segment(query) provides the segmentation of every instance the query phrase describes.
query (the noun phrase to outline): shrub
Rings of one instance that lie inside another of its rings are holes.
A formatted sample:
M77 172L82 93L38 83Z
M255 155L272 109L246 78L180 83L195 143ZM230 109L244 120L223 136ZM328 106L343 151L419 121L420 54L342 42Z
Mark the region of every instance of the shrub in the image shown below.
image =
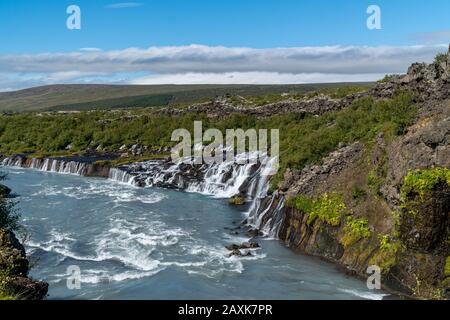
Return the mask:
M364 218L355 218L352 216L347 216L346 223L344 227L344 235L341 240L341 243L346 247L350 246L357 241L362 238L366 238L370 237L372 233L368 226L368 220Z
M346 205L343 201L342 195L338 193L334 193L328 194L327 193L322 196L317 198L311 198L304 196L299 196L291 201L296 209L304 213L308 216L307 224L312 224L317 218L322 221L330 225L335 226L339 225L341 221L341 218L347 209Z
M447 56L448 57L446 53L442 53L442 52L436 55L434 59L434 63L438 65L447 60Z
M367 183L369 187L372 191L374 193L377 195L381 195L381 190L380 192L381 186L382 186L384 181L383 178L379 177L376 172L374 170L370 172L367 178Z
M377 82L382 83L387 83L391 81L396 77L398 76L394 74L388 74L384 76L385 77Z
M396 263L398 253L403 250L404 250L404 246L402 244L399 240L394 240L388 235L379 235L379 249L374 256L370 259L369 264L372 265L378 265L382 271L384 273L388 272L392 266Z
M20 214L16 206L16 202L12 200L7 198L3 194L0 197L0 229L12 231L17 231L20 227L19 221L20 219ZM0 173L0 180L4 180L6 177L4 174Z
M412 194L417 194L422 200L434 189L437 184L441 183L445 183L450 185L450 170L446 168L436 167L436 168L411 171L405 176L401 189L401 195L404 201Z
M357 201L363 199L367 196L367 194L365 190L355 185L352 191L352 198Z

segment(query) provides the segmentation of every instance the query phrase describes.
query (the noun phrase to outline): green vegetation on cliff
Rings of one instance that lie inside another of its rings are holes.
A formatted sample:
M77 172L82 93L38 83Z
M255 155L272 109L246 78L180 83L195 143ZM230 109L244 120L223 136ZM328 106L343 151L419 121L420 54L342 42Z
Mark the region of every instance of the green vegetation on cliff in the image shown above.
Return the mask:
M20 214L16 208L16 203L10 199L8 197L10 190L4 193L0 193L0 239L3 239L2 234L6 231L17 231L20 227L19 222ZM7 287L13 278L11 275L15 272L18 267L16 265L12 255L9 255L2 251L1 245L3 245L2 241L0 241L0 300L15 300L19 297L13 295L6 290ZM5 175L0 173L0 181L6 179ZM0 189L7 188L0 184Z
M318 219L330 225L335 226L339 225L343 216L347 210L345 203L343 202L342 195L335 193L327 194L327 193L319 197L313 198L301 195L289 201L291 206L294 206L298 210L308 216L307 224L312 224L317 219Z
M17 231L20 227L19 221L20 219L20 213L16 207L16 202L9 198L8 197L10 190L5 185L0 184L0 190L8 190L0 193L0 229L11 231ZM0 181L6 179L6 175L0 173Z
M356 218L352 216L348 216L346 219L344 229L344 236L339 241L345 246L343 247L347 247L353 244L362 238L368 238L373 234L368 226L368 220L364 218Z
M414 171L410 171L404 179L401 189L401 194L403 199L405 200L412 194L416 194L423 199L431 193L438 183L444 183L450 186L450 170L446 168L437 167L437 168L418 170Z
M173 146L177 143L170 141L172 132L176 129L185 128L193 132L193 120L202 120L204 129L217 128L223 132L227 129L235 128L250 129L280 129L280 159L281 169L272 182L274 186L280 180L286 168L301 169L306 165L318 162L326 155L335 150L341 141L348 144L357 141L372 143L377 134L382 131L390 135L401 134L414 119L417 111L411 94L399 93L392 99L378 101L370 97L357 100L348 108L316 117L309 115L293 114L275 115L263 118L259 118L250 115L234 114L226 117L212 118L205 114L186 113L178 116L158 114L151 109L103 111L91 111L71 113L30 113L0 116L0 151L6 154L29 153L40 155L51 153L61 154L68 153L65 149L69 144L71 148L70 153L81 152L88 147L96 148L100 145L103 151L118 151L120 146L138 144L148 146L149 152Z
M395 264L397 260L397 256L400 251L404 250L404 245L399 240L393 239L388 235L379 235L379 248L372 257L369 262L369 265L378 265L383 273L387 273L390 269Z

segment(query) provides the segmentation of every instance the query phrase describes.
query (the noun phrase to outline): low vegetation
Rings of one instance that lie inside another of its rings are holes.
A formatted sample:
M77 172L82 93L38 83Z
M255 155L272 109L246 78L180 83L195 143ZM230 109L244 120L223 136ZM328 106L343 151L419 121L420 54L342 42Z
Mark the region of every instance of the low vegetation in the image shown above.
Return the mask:
M404 246L401 241L396 239L392 239L390 235L379 235L379 250L375 254L369 261L369 265L378 265L383 273L387 273L390 269L396 262L398 254L400 251L404 250Z
M448 53L445 53L441 52L436 55L434 60L434 64L438 65L447 60L448 55L446 54Z
M348 216L346 219L344 229L344 236L339 241L345 246L343 247L347 247L355 243L359 240L363 238L368 238L373 234L368 226L368 220L364 218L356 218L352 216Z
M332 193L328 194L326 193L318 198L313 198L301 195L289 201L290 205L308 216L307 224L312 224L317 219L318 219L330 225L335 226L339 225L343 216L348 211L343 199L342 195L338 193Z
M20 220L20 213L16 206L17 204L13 199L8 198L6 193L0 193L0 229L11 231L15 231L19 230L20 226L19 222ZM7 179L5 175L0 173L0 181ZM7 188L0 184L1 189Z
M13 231L18 231L21 227L19 223L20 218L20 214L16 206L16 202L8 198L5 194L0 194L0 233L2 230ZM0 300L16 300L19 298L10 294L6 289L6 288L13 277L11 275L14 270L15 266L13 264L5 267L3 264L0 269ZM3 174L0 174L0 180L3 180L7 177ZM1 254L1 247L0 249L0 256Z
M28 113L0 116L0 152L7 154L27 153L41 155L52 153L61 154L68 153L66 146L71 145L70 153L82 152L87 147L96 148L100 145L105 152L118 151L121 145L139 144L148 146L148 150L156 150L166 147L173 147L177 142L170 141L172 132L179 128L185 128L193 132L193 120L203 120L203 129L216 128L223 132L231 128L280 129L280 169L277 176L272 179L273 186L276 186L286 168L301 169L306 165L320 161L324 156L336 149L340 142L348 144L357 141L372 143L377 134L382 131L393 135L403 133L406 128L415 119L416 111L412 96L407 93L399 93L393 99L377 101L370 97L356 100L351 107L340 111L329 113L321 117L307 116L297 114L275 115L265 118L258 118L248 115L236 114L220 119L210 118L205 114L197 114L189 113L176 117L154 113L153 109L118 110L112 111L89 111L73 113Z
M446 168L436 167L437 168L418 170L409 172L404 179L401 189L401 197L405 200L411 195L418 195L422 199L429 195L432 190L440 183L446 184L450 186L450 170Z
M246 204L245 203L245 199L243 197L239 196L234 196L229 199L229 204L232 205L238 206Z

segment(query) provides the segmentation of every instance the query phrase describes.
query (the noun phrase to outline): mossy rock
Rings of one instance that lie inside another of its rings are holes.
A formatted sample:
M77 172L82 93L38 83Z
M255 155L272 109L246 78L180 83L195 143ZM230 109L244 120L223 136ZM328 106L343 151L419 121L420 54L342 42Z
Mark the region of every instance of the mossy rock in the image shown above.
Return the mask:
M5 198L9 196L10 196L11 192L12 192L10 188L4 185L0 184L0 198Z
M235 206L243 205L245 204L245 200L244 197L240 196L234 196L229 199L229 204L232 205L237 205Z
M418 193L410 193L403 203L400 214L400 224L399 229L400 237L407 247L411 249L423 252L445 252L447 248L447 243L449 226L450 198L450 186L446 183L441 182L434 186L434 191L429 191L427 196L423 197Z
M27 276L29 268L29 263L26 257L25 250L18 240L12 232L0 229L0 268L6 275L15 276Z

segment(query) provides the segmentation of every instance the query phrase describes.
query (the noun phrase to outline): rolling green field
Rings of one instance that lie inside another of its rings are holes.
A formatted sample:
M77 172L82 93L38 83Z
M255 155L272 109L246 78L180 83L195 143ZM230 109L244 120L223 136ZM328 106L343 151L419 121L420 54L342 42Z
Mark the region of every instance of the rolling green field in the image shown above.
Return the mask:
M104 109L137 108L183 104L208 100L217 96L229 94L247 97L266 96L271 94L278 95L283 93L298 94L304 94L309 92L348 87L350 83L334 83L332 84L310 84L288 85L56 85L32 88L18 91L0 93L0 112L14 113L28 111L62 111ZM351 86L369 86L371 83L352 83Z
M72 113L47 112L43 113L22 113L7 115L0 115L0 152L6 155L26 153L36 157L42 157L83 153L86 148L96 148L100 145L103 152L119 152L122 145L130 146L136 144L148 146L148 154L142 154L146 157L151 156L154 151L173 146L178 142L171 141L171 134L176 129L185 128L192 132L194 121L203 120L203 129L216 128L224 132L228 128L280 129L280 150L281 174L285 168L301 169L306 165L319 161L322 157L336 149L340 142L348 144L358 141L371 145L377 134L383 130L387 138L403 134L405 128L413 122L417 111L411 94L400 93L392 99L378 101L370 97L363 98L353 102L351 106L342 110L328 113L321 117L297 114L283 114L262 118L238 113L222 118L209 118L207 114L187 113L176 116L172 116L158 113L152 108L138 108L130 110L95 110ZM71 145L70 151L66 150L68 145Z

